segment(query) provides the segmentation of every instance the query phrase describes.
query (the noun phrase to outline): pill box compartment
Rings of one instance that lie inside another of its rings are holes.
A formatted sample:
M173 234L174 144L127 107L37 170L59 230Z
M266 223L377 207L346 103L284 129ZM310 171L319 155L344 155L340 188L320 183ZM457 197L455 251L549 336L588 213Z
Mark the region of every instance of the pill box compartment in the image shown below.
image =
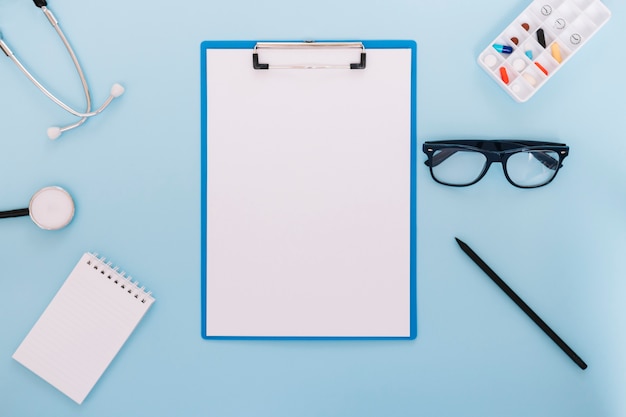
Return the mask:
M479 65L517 102L526 102L550 78L609 20L611 13L600 0L535 0L489 45L481 53L478 58ZM505 68L505 72L500 68Z

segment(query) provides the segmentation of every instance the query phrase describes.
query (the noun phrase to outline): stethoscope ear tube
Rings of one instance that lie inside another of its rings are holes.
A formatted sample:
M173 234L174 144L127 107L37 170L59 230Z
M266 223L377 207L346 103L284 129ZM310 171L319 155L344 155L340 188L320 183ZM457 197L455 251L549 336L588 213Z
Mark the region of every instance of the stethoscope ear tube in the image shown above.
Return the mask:
M80 120L70 125L59 127L55 126L48 129L48 137L51 139L56 139L64 132L79 127L89 118L99 114L116 98L120 96L124 93L124 87L116 83L111 89L109 96L101 106L94 111L91 111L91 97L88 85L80 64L69 42L60 27L56 18L48 8L46 0L34 0L35 5L40 8L51 24L54 28L67 50L73 62L82 84L86 101L86 110L81 112L69 106L59 99L41 84L28 70L15 55L6 43L2 39L2 35L0 32L0 50L8 57L9 57L20 70L40 91L61 108L75 116L80 118Z

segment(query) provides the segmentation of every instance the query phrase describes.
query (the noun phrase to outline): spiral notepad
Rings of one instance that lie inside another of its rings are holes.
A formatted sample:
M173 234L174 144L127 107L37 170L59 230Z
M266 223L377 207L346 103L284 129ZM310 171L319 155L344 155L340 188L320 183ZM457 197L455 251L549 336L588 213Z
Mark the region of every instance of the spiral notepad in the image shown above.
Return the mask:
M150 293L108 262L90 253L85 253L82 257L42 315L13 355L14 359L58 389L77 403L81 404L154 301Z

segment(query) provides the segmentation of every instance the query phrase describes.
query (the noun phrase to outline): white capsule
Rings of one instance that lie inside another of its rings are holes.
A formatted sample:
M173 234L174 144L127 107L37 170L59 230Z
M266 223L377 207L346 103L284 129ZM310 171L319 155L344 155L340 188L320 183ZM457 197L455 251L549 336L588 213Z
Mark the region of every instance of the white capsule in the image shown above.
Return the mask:
M524 79L533 87L537 85L537 80L532 75L528 73L524 73L523 76Z

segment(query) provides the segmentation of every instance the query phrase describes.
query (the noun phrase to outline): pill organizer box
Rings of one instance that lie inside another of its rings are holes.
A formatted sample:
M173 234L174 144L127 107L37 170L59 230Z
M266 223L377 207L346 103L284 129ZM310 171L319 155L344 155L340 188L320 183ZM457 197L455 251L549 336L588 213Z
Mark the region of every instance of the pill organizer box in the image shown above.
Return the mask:
M512 98L519 102L525 102L531 97L609 20L611 13L600 0L535 0L478 56L478 63Z

